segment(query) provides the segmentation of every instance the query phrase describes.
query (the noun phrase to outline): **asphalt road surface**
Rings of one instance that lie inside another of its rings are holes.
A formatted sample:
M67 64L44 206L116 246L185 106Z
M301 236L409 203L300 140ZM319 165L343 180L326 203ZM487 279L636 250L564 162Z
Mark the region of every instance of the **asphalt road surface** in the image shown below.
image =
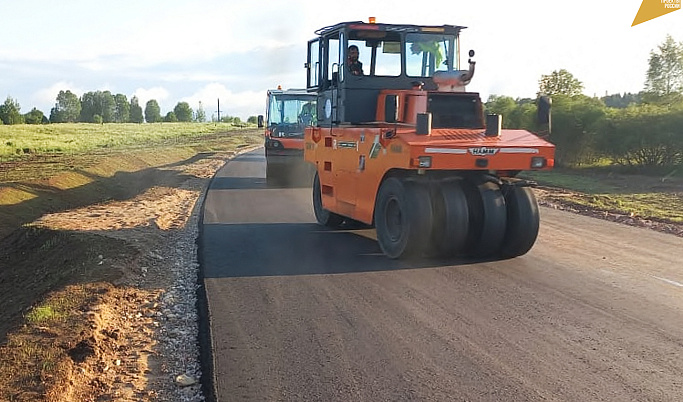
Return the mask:
M206 198L200 248L209 313L216 400L229 401L683 401L683 238L549 209L541 208L541 232L533 250L520 258L502 261L399 262L382 256L371 229L328 230L314 223L310 187L278 188L266 186L263 149L232 159L216 176Z

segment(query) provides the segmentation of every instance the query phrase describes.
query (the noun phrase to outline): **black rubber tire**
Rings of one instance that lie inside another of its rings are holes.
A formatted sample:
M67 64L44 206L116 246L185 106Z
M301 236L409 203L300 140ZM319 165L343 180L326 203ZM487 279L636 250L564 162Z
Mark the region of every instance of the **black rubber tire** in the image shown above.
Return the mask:
M333 213L323 208L322 203L322 199L321 186L318 173L316 172L314 176L313 183L312 193L314 213L318 223L324 226L336 228L340 226L344 221L344 217L335 213Z
M466 193L468 199L470 226L465 248L466 254L473 257L487 257L498 256L505 236L507 216L505 201L499 186L491 181L482 181L478 183L474 182L467 186Z
M540 220L538 204L532 189L525 187L508 186L504 191L504 195L507 209L507 222L504 240L500 251L501 257L508 258L513 258L525 254L533 247L538 235L540 224Z
M407 181L391 176L382 183L378 192L375 211L375 224L378 242L383 253L391 259L417 257L425 252L430 242L433 223L433 214L430 194L427 186L420 183Z
M459 180L439 181L432 192L434 211L434 223L432 233L432 242L436 256L445 257L450 257L462 254L464 248L468 237L469 225L469 211L468 202Z
M276 185L280 183L281 179L280 173L278 169L278 166L276 166L270 163L266 162L266 180L267 184L272 185Z

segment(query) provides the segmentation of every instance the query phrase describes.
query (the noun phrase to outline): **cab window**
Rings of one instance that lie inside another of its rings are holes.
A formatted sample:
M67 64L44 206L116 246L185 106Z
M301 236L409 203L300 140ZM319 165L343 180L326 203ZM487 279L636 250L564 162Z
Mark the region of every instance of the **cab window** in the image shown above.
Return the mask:
M439 70L448 71L453 68L452 65L453 61L449 61L448 54L454 54L451 48L454 43L454 37L449 35L425 34L420 34L410 34L406 35L405 51L406 57L406 73L408 76L421 77L428 77L433 76L434 72Z
M401 40L398 33L378 31L351 31L349 34L348 46L354 45L358 47L359 51L359 60L363 65L363 73L367 76L399 76L401 73Z

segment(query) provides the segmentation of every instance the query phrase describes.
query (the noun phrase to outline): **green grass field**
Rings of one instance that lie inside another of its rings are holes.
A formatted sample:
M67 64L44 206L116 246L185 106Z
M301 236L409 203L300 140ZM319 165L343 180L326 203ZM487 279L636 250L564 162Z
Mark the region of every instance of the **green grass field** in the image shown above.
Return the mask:
M196 138L209 134L239 130L244 129L228 123L162 123L140 124L130 123L126 124L110 123L106 124L70 123L62 124L36 125L0 125L0 161L16 160L28 155L59 154L81 154L103 149L134 147L144 144L151 145L176 142L185 142L189 139Z

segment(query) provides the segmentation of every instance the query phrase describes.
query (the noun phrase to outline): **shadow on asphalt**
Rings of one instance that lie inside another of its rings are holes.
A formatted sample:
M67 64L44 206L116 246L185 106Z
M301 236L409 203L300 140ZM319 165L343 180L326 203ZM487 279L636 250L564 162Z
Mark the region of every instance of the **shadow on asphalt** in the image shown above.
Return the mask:
M269 181L263 177L215 177L212 181L210 187L211 190L234 190L275 189L298 188L312 188L312 181L307 178L294 178L276 181Z
M480 262L469 259L429 259L391 260L383 254L375 238L375 230L360 224L345 225L343 229L332 229L313 223L298 223L202 223L199 242L199 254L204 278L309 275L355 273L464 265ZM214 177L209 190L244 190L279 189L311 187L312 174L308 173L277 182L269 181L264 177ZM264 164L265 156L249 153L235 158L235 162L251 162ZM287 206L274 203L273 209Z
M273 224L204 224L199 254L203 256L204 278L337 274L384 271L436 267L447 265L466 265L482 261L427 259L393 260L388 258L382 253L376 240L370 237L374 235L374 229L359 229L337 230L329 229L314 223L277 223Z

